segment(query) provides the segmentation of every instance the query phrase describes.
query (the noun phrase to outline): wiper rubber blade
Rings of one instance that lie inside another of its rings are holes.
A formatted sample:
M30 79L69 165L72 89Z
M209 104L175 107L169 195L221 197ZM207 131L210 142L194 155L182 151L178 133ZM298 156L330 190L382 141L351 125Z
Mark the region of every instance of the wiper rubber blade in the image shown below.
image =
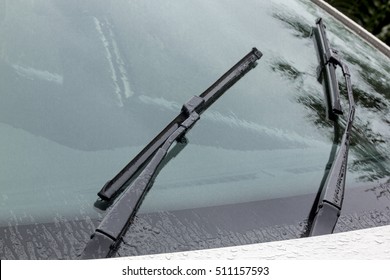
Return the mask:
M138 154L112 179L105 184L99 192L98 195L101 199L109 201L145 164L156 152L164 143L168 138L180 125L184 121L188 118L188 111L194 110L199 115L209 107L217 99L244 75L251 69L256 66L256 60L261 59L262 53L255 48L254 49L243 58L212 85L208 89L198 96L195 96L188 102L184 105L190 109L188 110L183 105L183 108L179 115L173 120ZM200 104L196 103L201 100Z
M355 105L352 91L351 76L348 67L337 55L335 51L329 51L329 43L326 36L325 27L321 18L316 21L317 24L313 31L316 39L320 59L321 67L325 70L327 66L331 69L336 69L337 66L340 66L345 80L348 98L349 108L344 132L341 140L340 147L328 173L324 184L321 189L319 197L313 207L316 210L314 216L310 222L311 226L309 236L313 236L333 233L336 224L341 211L344 197L347 168L349 145L355 111ZM337 93L338 91L338 83L335 75L329 75L331 85L337 85ZM334 88L325 87L332 93ZM320 57L327 57L326 61ZM326 78L324 83L327 83Z
M172 122L154 139L148 145L136 158L143 162L133 160L130 162L136 162L140 168L149 157L152 158L141 173L113 204L95 231L90 240L85 248L81 257L84 259L110 257L135 216L142 202L144 197L150 188L157 169L166 155L172 143L181 139L185 134L199 119L199 115L204 111L245 74L256 66L256 61L261 58L262 53L255 48L250 52L203 93L199 96L195 96L185 103L179 116ZM130 165L127 165L119 177L119 181L127 182L129 174L134 174Z

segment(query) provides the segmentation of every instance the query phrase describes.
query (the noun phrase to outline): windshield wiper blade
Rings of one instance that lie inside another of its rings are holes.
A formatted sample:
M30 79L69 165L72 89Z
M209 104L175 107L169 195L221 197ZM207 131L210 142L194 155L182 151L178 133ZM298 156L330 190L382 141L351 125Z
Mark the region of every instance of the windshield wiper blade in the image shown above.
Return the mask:
M339 89L337 81L336 72L337 65L339 65L336 60L337 60L334 51L330 46L326 33L322 18L320 18L316 21L317 27L313 29L314 33L315 40L317 47L317 53L320 63L320 65L317 72L318 78L323 77L323 81L324 91L328 93L326 97L328 118L332 120L336 120L338 115L342 115L342 110L340 100L340 96Z
M256 61L262 57L262 53L255 48L251 51L203 93L199 96L195 96L185 103L179 116L158 135L152 142L148 144L147 148L143 155L138 154L136 158L146 161L149 153L152 158L141 173L115 202L94 232L81 257L85 259L109 257L115 249L135 216L142 202L144 197L150 188L158 167L166 155L172 143L179 140L184 137L185 133L199 120L199 115L203 112L223 94L228 89L249 71L257 65ZM124 182L130 172L131 166L128 165L129 168L123 172L124 179L118 178ZM144 164L138 162L139 168Z
M187 119L188 115L188 110L183 107L183 109L177 117L175 118L138 154L112 179L105 184L99 192L98 195L102 200L109 200L116 195L119 190L136 174L164 143L173 132L179 127L181 123ZM212 85L208 89L198 96L194 96L185 106L194 107L193 109L196 113L200 114L208 108L217 99L247 72L256 65L256 60L261 59L262 53L255 48L243 58ZM196 103L201 100L201 104Z
M344 197L348 158L349 144L354 117L355 111L355 105L352 91L351 76L347 65L340 59L335 51L331 49L326 34L325 27L321 18L316 21L316 27L313 29L317 47L322 75L324 78L324 83L330 85L325 87L326 93L330 95L331 99L333 94L337 93L337 95L332 97L334 102L339 103L338 91L338 83L335 75L330 74L337 66L341 67L342 73L345 80L348 98L349 108L344 132L341 140L340 147L328 173L324 184L320 190L318 198L313 207L315 214L309 222L311 226L309 236L319 235L332 233L334 229L341 211ZM334 109L334 103L331 103L332 113L338 113ZM337 117L333 118L333 119L336 123Z

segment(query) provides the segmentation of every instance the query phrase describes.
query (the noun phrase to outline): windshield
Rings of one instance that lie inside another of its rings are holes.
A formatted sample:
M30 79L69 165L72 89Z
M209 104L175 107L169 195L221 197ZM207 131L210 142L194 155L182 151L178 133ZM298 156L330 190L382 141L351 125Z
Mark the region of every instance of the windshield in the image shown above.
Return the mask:
M189 141L186 147L160 171L121 247L119 255L140 254L251 243L297 237L304 233L305 222L322 179L333 146L334 124L327 120L323 89L316 76L317 56L310 33L317 17L322 16L327 24L327 33L332 45L350 66L356 109L349 154L345 204L336 231L351 229L351 216L375 211L380 225L390 222L389 206L390 96L390 60L368 45L315 5L307 1L249 1L244 5L236 1L84 1L43 0L39 1L0 1L0 82L2 99L0 103L0 192L0 258L76 258L106 211L95 194L164 127L177 115L183 102L202 92L247 51L255 45L264 55L260 64L202 115L202 120L187 136ZM345 85L340 78L342 108L348 107Z

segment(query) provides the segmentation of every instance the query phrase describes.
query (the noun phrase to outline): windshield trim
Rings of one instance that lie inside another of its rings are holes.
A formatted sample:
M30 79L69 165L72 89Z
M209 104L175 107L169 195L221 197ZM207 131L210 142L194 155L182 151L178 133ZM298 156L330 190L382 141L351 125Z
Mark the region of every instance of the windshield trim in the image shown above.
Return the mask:
M338 20L344 24L352 31L386 56L390 58L390 47L376 37L361 26L339 11L333 7L329 4L322 0L310 0L314 3L323 9Z

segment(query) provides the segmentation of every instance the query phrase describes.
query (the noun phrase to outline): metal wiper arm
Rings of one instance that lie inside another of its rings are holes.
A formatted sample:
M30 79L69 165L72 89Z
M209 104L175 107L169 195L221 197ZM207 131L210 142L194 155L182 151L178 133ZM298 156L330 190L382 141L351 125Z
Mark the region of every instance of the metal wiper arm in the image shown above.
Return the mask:
M347 65L338 57L336 52L330 48L322 18L317 20L316 28L314 28L314 34L317 44L323 76L326 83L331 84L331 87L324 87L329 90L326 92L331 95L338 91L338 83L335 75L329 75L329 69L335 69L340 65L346 84L349 106L345 129L341 141L339 150L332 164L318 199L313 207L316 210L314 216L310 222L311 226L309 235L312 236L332 233L334 229L341 211L342 207L345 189L345 185L350 137L355 113L355 105L353 96L349 69ZM332 80L327 81L328 77ZM337 116L334 120L337 121Z
M115 202L94 232L82 255L84 259L109 257L115 249L135 216L142 202L144 197L150 188L154 177L159 166L166 155L170 147L176 140L180 140L185 134L199 119L199 115L205 110L228 89L244 75L249 71L256 66L256 61L261 58L262 53L253 47L252 51L243 58L219 79L208 89L199 96L195 96L185 103L179 116L169 125L148 145L149 149L143 150L144 154L150 154L152 158L141 173ZM147 156L143 155L136 155L138 159L147 160ZM126 169L123 173L127 177L129 173ZM138 163L141 168L144 163ZM178 120L184 118L179 122Z
M145 164L156 152L164 143L173 132L179 127L181 123L187 119L188 115L187 110L182 110L179 115L175 118L138 154L112 179L105 184L99 192L98 195L102 200L110 200ZM247 72L256 65L256 60L260 59L263 54L254 47L251 52L250 52L206 90L198 96L196 96L187 103L186 106L194 106L191 102L197 102L197 100L202 100L202 103L193 108L199 115L208 108L217 99Z

